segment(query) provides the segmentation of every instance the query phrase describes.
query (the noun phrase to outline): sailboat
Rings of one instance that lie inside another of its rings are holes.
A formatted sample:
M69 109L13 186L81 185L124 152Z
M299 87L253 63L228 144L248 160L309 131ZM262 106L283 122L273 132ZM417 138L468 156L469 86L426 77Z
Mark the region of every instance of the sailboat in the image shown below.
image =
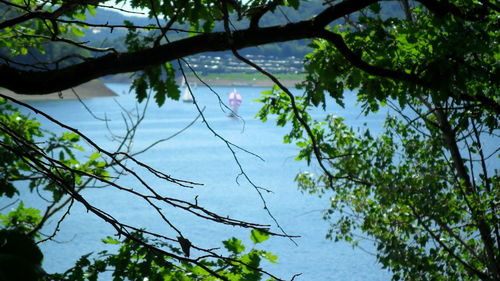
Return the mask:
M184 89L182 97L182 101L186 103L191 103L193 102L193 98L190 90L187 86L185 87L184 88Z
M183 102L188 103L193 103L193 99L192 92L191 92L196 86L196 84L194 83L188 87L188 86L185 79L183 77L182 81L181 86L184 90L183 91L182 97L181 97Z
M231 117L236 117L239 108L242 102L242 96L235 90L237 89L233 89L233 90L229 95L229 104L231 108L232 112L228 115Z

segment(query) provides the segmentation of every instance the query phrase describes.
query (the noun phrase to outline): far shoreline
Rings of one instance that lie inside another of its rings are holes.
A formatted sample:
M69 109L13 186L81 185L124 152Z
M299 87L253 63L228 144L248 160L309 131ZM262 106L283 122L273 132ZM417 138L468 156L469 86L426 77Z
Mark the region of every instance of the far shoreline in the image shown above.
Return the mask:
M270 79L259 73L224 73L218 74L214 73L210 74L195 76L191 75L187 76L187 82L190 84L200 86L206 85L211 86L238 87L272 87L275 83ZM305 80L305 74L289 74L286 73L282 74L276 74L276 78L286 87L294 87ZM104 83L129 84L133 82L130 78L130 74L121 74L117 75L102 78L101 81ZM184 79L181 77L177 77L177 84L181 87L185 85Z
M95 80L83 84L57 93L38 95L21 95L5 89L0 89L0 93L20 101L40 101L63 100L70 100L94 98L109 97L118 96L119 94L110 89L106 84L130 84L133 82L129 79L122 79L125 77L113 77ZM274 82L266 77L246 74L242 75L236 74L230 75L212 75L196 77L192 76L188 77L187 82L191 85L217 87L270 87L274 86ZM287 87L294 87L303 81L301 76L292 74L285 74L277 77L282 84ZM181 87L186 86L182 79L178 79L177 84Z
M240 81L236 80L220 79L203 79L202 78L203 82L198 79L194 78L192 79L188 79L188 83L195 83L200 86L204 86L206 82L206 84L210 86L219 86L236 87L240 86L241 87L272 87L275 83L270 80L265 80L263 79L251 81L240 80ZM289 87L293 87L302 82L303 81L297 80L280 80L280 81L284 86Z
M197 85L195 86L202 87L206 86L215 87L271 87L275 84L271 81L263 81L261 80L249 82L250 81L240 81L219 79L219 80L204 79L203 82L197 79L188 80L188 83L192 86ZM287 87L294 87L298 84L302 82L298 80L279 80L283 85ZM107 81L103 84L122 84L124 85L131 84L131 82L123 81ZM183 85L179 85L179 87L183 87Z
M117 96L118 94L107 87L102 81L98 80L93 80L88 82L72 88L56 93L45 94L35 95L24 95L18 94L6 89L0 89L0 93L19 101L39 101L62 100L67 100L86 99L90 98L111 97Z

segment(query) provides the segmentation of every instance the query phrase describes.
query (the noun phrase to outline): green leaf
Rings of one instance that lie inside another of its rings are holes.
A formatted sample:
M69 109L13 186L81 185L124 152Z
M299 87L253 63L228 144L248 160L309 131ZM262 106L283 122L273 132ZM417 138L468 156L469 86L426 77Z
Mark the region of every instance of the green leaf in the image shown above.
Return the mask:
M133 81L131 89L135 89L136 95L136 97L139 103L140 103L147 97L147 93L148 85L145 79L145 75L141 75Z
M230 240L223 241L223 244L227 250L235 254L239 254L245 251L245 247L242 243L242 241L237 239L233 237L234 238L228 239Z
M250 237L252 241L256 244L261 243L269 239L269 234L266 232L262 230L256 229L252 229L251 231L251 235Z
M72 26L70 29L71 33L76 36L79 37L81 37L85 36L85 32L81 29L75 26Z
M175 79L175 74L176 76L175 70L172 65L171 63L167 63L163 65L166 72L166 80L165 84L166 90L168 97L174 100L179 100L180 96L180 92L179 87L176 82Z
M80 136L78 134L71 132L64 132L61 139L63 140L67 140L73 142L78 142L80 140Z
M100 157L100 153L96 152L95 152L91 154L89 158L89 162L93 162L94 161Z
M108 244L120 244L120 241L117 240L109 236L108 236L105 238L101 239L102 242Z
M274 264L277 264L278 256L268 252L262 252L261 255L263 258Z
M370 11L371 11L376 14L379 14L381 10L381 6L380 3L376 3L369 6Z
M159 84L156 86L160 86L161 84L161 87L157 87L154 96L156 102L159 107L160 107L165 103L166 97L166 92L163 82L156 82Z
M78 20L83 21L87 18L86 17L84 13L77 13L73 15L74 18Z

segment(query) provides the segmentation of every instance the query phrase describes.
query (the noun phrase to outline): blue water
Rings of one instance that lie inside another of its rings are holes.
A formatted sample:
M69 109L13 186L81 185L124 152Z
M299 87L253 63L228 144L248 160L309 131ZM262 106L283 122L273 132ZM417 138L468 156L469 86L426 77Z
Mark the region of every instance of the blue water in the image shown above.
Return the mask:
M264 88L238 88L244 99L239 112L245 122L226 117L228 112L223 112L216 96L204 87L197 87L195 96L204 112L208 124L219 134L233 143L262 157L265 161L235 148L236 154L245 172L255 184L274 192L264 194L267 205L283 229L290 234L302 236L295 240L298 246L284 238L274 237L259 246L279 256L278 263L266 265L265 270L289 281L294 274L303 273L297 280L390 280L390 274L377 264L374 256L359 249L354 249L347 243L329 241L324 238L329 224L322 219L322 210L328 206L328 199L300 193L293 178L300 171L316 171L315 167L307 167L304 163L293 160L299 150L293 145L282 144L282 136L288 132L287 128L276 127L272 119L265 123L253 118L261 105L252 101ZM193 202L196 195L199 204L221 215L252 222L272 225L272 231L280 232L263 207L263 203L254 188L242 177L231 152L223 142L207 129L206 124L199 121L176 137L160 144L140 155L138 159L176 178L185 179L204 184L193 189L187 189L159 180L138 167L133 167L158 191L165 196L182 198ZM63 223L55 241L44 242L41 247L45 255L44 268L49 272L63 271L72 265L79 256L102 249L100 238L114 234L113 229L77 204ZM176 235L147 205L125 193L112 188L90 189L83 194L86 199L124 222L172 236ZM139 128L131 151L139 151L158 139L166 138L179 131L199 115L194 105L175 101L169 101L159 109L153 102L149 105L145 119ZM110 133L104 122L94 119L80 102L73 100L35 102L31 104L89 136L92 140L111 150L116 144L110 141ZM198 219L183 212L165 206L164 210L171 221L196 245L207 248L220 247L220 241L235 236L251 246L248 236L249 230L226 226ZM136 105L133 94L121 94L128 91L128 85L109 83L109 87L121 95L115 98L101 98L85 100L85 104L96 116L111 119L108 125L114 133L123 132L122 108L133 109ZM367 119L351 108L347 110L331 105L328 112L344 117L354 126L366 123L375 131L381 127L385 113ZM44 202L26 195L25 201L42 209ZM121 184L140 189L138 182L127 176ZM217 91L225 103L228 92L233 88L217 87ZM52 232L58 218L53 218L43 231L48 234ZM46 129L60 130L56 125L42 120ZM369 251L373 246L365 241L362 246ZM347 94L349 103L353 103L354 97ZM317 112L316 118L326 114Z

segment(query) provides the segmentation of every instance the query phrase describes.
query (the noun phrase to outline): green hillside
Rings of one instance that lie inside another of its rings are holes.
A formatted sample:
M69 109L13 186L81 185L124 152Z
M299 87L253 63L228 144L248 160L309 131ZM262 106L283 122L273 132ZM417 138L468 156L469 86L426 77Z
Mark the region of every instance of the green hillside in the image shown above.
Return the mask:
M155 23L155 19L120 13L114 10L99 8L93 16L86 14L90 26L84 30L83 37L74 36L74 41L89 42L93 46L99 48L106 48L111 47L119 51L126 51L127 29L120 27L127 23L136 26L144 26ZM81 57L100 56L103 52L93 52L89 50L84 50L63 42L51 42L42 45L43 49L28 48L26 53L20 54L14 58L22 64L31 64L36 61L49 63L58 61L57 65L51 64L43 67L63 67L81 61ZM281 60L286 59L290 61L300 60L311 51L308 40L295 41L242 49L240 53L247 56L258 57L262 60ZM323 7L323 1L304 2L298 10L288 7L284 7L277 9L271 14L264 16L260 22L260 26L269 26L283 24L290 22L297 21L302 18L316 15ZM220 57L224 59L231 56L228 52L224 53L206 53L202 56L196 56L189 59L207 67L195 69L203 74L214 73L234 72L247 73L253 71L239 67L224 70L224 63L218 66L213 64L213 57ZM292 63L273 64L276 73L295 73L300 72ZM383 14L387 17L398 17L397 10L399 4L387 2L383 6ZM234 15L231 20L233 28L240 29L248 28L249 24L248 20L239 20ZM184 35L177 33L169 34L170 40L175 40ZM6 19L12 16L7 9L0 17L0 19ZM214 27L215 30L223 30L221 22ZM173 27L186 30L190 27L185 25ZM5 54L12 50L0 49L0 55ZM155 31L141 30L145 34ZM232 64L231 57L225 61ZM68 58L69 54L77 54Z

